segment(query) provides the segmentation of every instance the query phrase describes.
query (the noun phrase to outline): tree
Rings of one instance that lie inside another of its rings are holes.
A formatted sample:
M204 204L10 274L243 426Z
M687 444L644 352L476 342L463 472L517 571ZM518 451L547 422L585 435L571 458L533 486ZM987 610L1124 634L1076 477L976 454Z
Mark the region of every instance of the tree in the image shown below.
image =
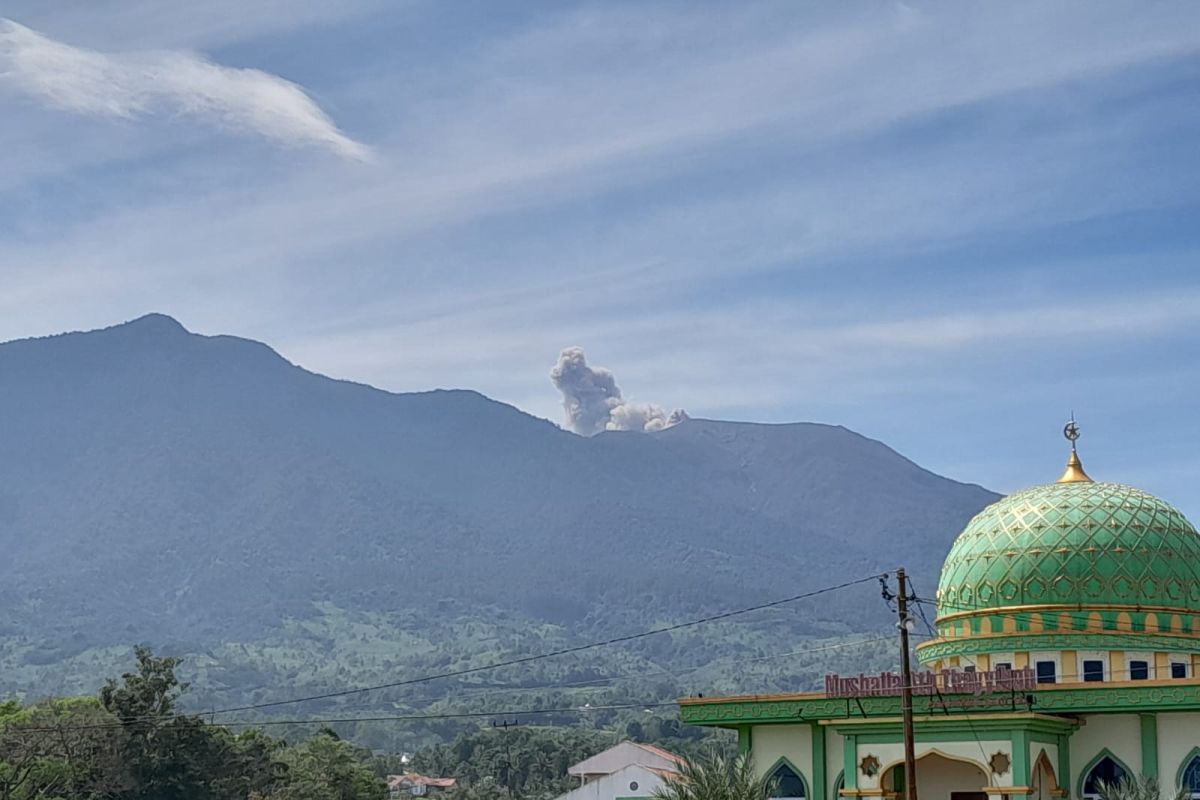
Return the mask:
M178 695L188 687L174 675L179 658L156 658L148 648L136 647L137 671L124 674L120 683L110 679L100 692L100 703L120 725L120 737L117 746L121 767L110 776L109 796L117 800L240 800L252 792L269 792L283 778L283 768L274 757L278 745L260 734L235 735L223 727L206 725L201 718L173 713Z
M94 698L50 699L25 708L15 701L0 704L0 800L15 800L57 796L84 799L96 796L104 787L106 773L117 763L111 744L113 718L103 710Z
M702 757L681 762L679 777L668 778L664 786L655 792L655 797L661 800L768 800L773 796L776 782L771 776L757 776L750 759L743 755L730 759L714 751Z
M1155 778L1141 775L1133 778L1125 777L1113 783L1099 782L1097 788L1101 800L1188 800L1191 792L1182 789L1172 793L1168 797L1164 797L1159 781Z
M273 793L264 795L264 800L378 800L388 797L386 784L372 769L364 754L348 742L343 741L330 731L324 730L302 744L281 752L281 759L288 769L283 784Z

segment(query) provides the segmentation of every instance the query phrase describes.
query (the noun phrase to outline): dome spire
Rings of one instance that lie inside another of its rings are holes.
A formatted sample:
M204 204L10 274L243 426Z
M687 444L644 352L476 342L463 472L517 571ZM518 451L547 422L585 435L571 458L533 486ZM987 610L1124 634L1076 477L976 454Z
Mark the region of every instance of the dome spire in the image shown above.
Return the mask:
M1079 428L1072 413L1070 421L1064 427L1063 436L1071 442L1071 451L1064 474L1059 478L1058 483L1087 482L1093 482L1084 470L1077 453L1076 442L1080 435Z

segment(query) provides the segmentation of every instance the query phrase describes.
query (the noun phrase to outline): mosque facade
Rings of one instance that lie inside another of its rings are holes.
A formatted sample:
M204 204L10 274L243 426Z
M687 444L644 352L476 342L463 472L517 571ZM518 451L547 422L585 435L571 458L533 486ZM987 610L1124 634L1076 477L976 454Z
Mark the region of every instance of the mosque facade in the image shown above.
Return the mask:
M1200 537L1182 513L1162 500L1127 485L1092 481L1077 456L1072 424L1072 450L1066 471L1058 482L1019 491L985 508L962 530L943 565L936 601L935 636L917 647L912 679L918 800L1098 799L1100 785L1141 776L1156 778L1168 797L1178 790L1200 800ZM779 798L906 798L900 678L894 673L828 676L822 693L682 699L681 720L690 724L734 729L758 771L776 777Z

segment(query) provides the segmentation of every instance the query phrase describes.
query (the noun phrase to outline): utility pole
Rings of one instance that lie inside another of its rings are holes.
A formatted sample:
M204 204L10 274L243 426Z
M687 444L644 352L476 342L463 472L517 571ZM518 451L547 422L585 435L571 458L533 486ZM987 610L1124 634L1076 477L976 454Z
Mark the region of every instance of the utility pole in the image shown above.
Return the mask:
M515 785L511 755L507 733L509 729L510 725L515 727L519 723L515 719L511 723L506 719L498 725L493 719L492 724L492 728L499 728L503 730L503 739L505 746L505 783L508 789L510 797L515 795Z
M905 800L918 800L914 740L912 677L910 663L909 633L914 623L908 612L908 588L906 574L902 567L896 570L898 585L897 606L901 648L902 707L905 768Z

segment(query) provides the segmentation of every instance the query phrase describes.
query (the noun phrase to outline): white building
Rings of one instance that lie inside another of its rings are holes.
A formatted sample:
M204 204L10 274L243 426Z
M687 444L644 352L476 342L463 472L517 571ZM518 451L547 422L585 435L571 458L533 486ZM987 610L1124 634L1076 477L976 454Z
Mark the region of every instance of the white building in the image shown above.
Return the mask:
M567 774L580 779L580 786L561 796L556 800L619 800L650 797L672 777L677 776L681 757L651 745L623 742L569 768Z

